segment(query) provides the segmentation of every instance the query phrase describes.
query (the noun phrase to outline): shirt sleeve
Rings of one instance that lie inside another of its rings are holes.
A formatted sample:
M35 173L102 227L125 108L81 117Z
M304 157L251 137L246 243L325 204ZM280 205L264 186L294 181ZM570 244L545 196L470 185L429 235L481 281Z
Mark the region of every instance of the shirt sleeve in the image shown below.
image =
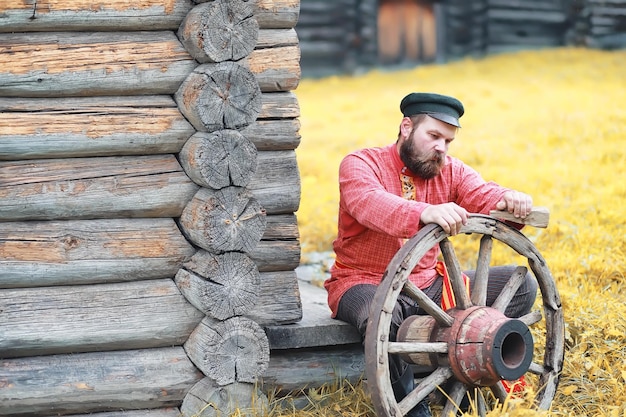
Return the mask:
M428 204L405 199L387 190L391 187L391 182L396 181L399 188L400 178L392 178L387 170L383 170L373 161L352 154L344 158L340 165L339 172L339 183L342 208L360 224L367 228L399 238L409 238L417 232L421 213Z
M494 182L488 182L484 180L478 172L464 163L460 162L455 172L456 179L453 183L457 184L456 189L456 195L454 199L458 205L473 213L489 214L489 211L495 209L497 203L509 189L501 186Z

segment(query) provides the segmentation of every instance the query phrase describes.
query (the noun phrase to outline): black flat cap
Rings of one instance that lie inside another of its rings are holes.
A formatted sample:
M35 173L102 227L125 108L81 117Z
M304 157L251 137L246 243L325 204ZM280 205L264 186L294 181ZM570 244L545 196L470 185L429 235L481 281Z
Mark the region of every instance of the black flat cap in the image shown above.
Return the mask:
M464 114L464 108L461 102L457 99L453 97L432 93L410 93L401 100L400 108L404 116L411 116L417 114L426 114L434 118L457 127L461 127L458 119Z

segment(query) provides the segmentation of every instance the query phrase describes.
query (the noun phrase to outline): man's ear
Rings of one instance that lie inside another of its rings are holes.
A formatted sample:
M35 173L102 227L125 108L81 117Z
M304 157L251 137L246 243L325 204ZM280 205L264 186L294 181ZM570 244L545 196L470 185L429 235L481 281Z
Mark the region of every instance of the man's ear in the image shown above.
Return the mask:
M403 137L408 137L413 127L413 123L409 117L404 117L401 122L400 129L401 133Z

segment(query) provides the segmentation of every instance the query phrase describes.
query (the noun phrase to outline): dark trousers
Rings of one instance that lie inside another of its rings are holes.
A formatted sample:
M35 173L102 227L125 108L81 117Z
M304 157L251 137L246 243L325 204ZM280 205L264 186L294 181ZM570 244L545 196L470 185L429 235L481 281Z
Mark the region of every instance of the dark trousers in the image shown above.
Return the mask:
M339 303L336 318L349 323L355 326L364 339L370 309L374 295L378 287L370 284L361 284L350 288L342 297ZM510 317L519 317L530 312L535 300L538 286L533 274L527 273L526 278L507 307L504 315ZM395 341L398 328L407 317L418 314L425 314L413 299L404 293L400 293L392 317L392 322L390 330L390 340ZM496 299L515 270L516 266L498 266L490 268L486 303L489 307ZM408 365L390 354L390 370L392 382L398 380ZM432 285L423 291L430 298L440 305L442 293L442 279L440 275ZM473 281L475 271L465 271L466 275Z

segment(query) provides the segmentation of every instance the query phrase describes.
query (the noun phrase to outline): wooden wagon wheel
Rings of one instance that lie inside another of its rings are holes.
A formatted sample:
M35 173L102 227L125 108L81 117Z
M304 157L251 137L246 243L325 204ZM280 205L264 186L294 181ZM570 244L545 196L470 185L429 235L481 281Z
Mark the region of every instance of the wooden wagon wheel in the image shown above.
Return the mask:
M538 409L547 409L554 398L563 364L564 350L564 321L560 298L550 271L544 259L529 239L516 229L491 216L472 214L460 233L482 235L477 260L475 276L470 298L464 287L461 269L448 235L440 226L432 224L424 227L399 250L389 264L375 295L370 313L365 340L366 375L374 406L379 417L402 417L422 400L439 392L439 387L447 386L443 416L455 410L465 394L477 387L488 387L501 404L508 395L501 380L515 380L528 372L536 375L535 402ZM543 304L544 318L539 310L518 319L507 318L503 313L524 279L527 267L519 266L493 305L489 307L485 306L488 272L492 249L493 239L502 242L527 259L528 263L538 282ZM456 301L456 308L445 311L406 278L427 252L438 243L448 271ZM389 354L397 354L413 366L426 369L425 376L405 398L397 403L390 383ZM396 342L389 341L392 312L401 290L415 300L428 315L409 317L401 324ZM542 363L534 362L533 357L541 357L540 347L535 347L529 327L538 323L545 319L545 343ZM480 414L485 415L488 405L478 397Z

